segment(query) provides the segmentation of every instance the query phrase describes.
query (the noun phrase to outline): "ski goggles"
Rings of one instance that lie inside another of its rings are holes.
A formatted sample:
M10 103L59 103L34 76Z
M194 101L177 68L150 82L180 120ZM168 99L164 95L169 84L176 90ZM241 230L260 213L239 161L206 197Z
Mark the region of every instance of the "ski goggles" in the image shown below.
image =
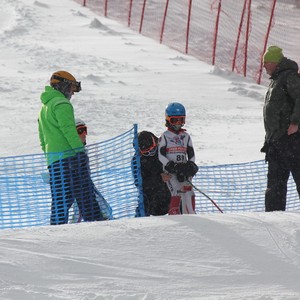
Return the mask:
M83 133L87 134L87 127L83 125L81 125L77 127L76 126L77 132L79 135L82 135Z
M60 81L72 84L73 88L74 88L74 92L80 92L81 90L81 82L71 80L55 75L53 75L52 78L55 79L56 79Z
M180 125L185 124L185 116L166 116L166 120L170 123L168 124L175 125Z
M157 150L157 145L153 137L152 138L152 145L150 147L144 148L140 148L140 153L144 156L151 156L155 155L155 154Z
M157 150L157 146L156 144L154 145L153 146L149 148L144 150L140 150L140 153L144 156L154 156Z

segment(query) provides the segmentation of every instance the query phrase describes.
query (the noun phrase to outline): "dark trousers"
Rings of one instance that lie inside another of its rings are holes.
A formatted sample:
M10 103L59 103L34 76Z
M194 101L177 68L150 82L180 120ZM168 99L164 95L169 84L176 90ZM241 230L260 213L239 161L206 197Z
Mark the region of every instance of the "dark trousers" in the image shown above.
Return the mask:
M88 164L88 159L85 153L79 153L75 156L60 160L53 163L48 167L50 175L50 181L52 200L51 209L50 224L53 225L64 224L68 223L68 211L76 199L81 215L84 221L97 221L103 219L99 205L96 199L94 184L93 183L90 176Z
M155 215L154 216L164 215L168 213L171 195L165 183L161 181L156 181L150 180L148 183L146 179L143 183L143 188L144 208L145 216ZM136 216L140 216L139 207L137 207L136 212Z
M290 136L284 136L277 142L269 144L266 156L268 163L267 189L265 195L265 212L276 211L285 211L286 207L287 184L290 173L291 173L295 182L299 196L300 198L300 134L297 133Z

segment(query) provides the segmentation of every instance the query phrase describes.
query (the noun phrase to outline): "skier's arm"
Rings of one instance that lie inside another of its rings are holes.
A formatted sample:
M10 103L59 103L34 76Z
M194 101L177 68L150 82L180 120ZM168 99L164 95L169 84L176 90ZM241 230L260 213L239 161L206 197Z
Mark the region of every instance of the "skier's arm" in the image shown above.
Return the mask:
M289 96L293 99L295 104L294 107L293 112L290 119L291 123L288 129L288 135L295 134L298 130L300 122L300 78L298 74L294 73L293 73L288 76L287 81L287 89Z
M195 154L192 142L191 137L189 137L187 148L187 155L188 161L192 161L195 162Z
M288 95L292 98L294 102L294 106L292 114L290 118L290 120L291 124L298 125L299 127L300 121L300 79L299 75L296 72L290 73L287 78L287 91Z
M166 155L167 151L166 150L166 139L164 135L163 135L159 138L158 147L158 157L163 166L163 169L166 166L169 161Z

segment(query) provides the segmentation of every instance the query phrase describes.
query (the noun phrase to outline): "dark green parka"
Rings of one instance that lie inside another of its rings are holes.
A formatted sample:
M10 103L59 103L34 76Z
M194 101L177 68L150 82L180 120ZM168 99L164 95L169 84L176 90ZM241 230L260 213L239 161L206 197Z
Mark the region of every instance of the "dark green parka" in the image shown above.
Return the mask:
M265 140L267 143L276 141L286 134L290 124L295 124L299 125L299 132L300 130L300 77L298 74L298 66L296 62L284 57L278 65L276 69L270 78L271 80L269 87L265 96L265 101L263 111L265 129L266 133Z

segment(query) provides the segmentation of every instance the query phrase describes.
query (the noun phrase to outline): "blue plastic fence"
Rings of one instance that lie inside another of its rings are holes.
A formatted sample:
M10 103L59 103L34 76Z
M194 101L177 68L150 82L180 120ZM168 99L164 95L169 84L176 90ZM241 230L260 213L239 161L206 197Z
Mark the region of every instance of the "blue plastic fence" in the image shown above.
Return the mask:
M193 179L193 184L206 194L225 212L262 212L265 210L264 203L264 197L267 181L267 164L262 160L246 163L222 165L214 166L200 167L198 173ZM291 175L288 184L287 204L286 211L296 211L300 210L300 204L299 197ZM195 190L196 196L196 213L219 212L215 206L211 202L211 201Z
M43 154L37 154L35 155L17 156L0 158L0 229L11 228L46 225L50 225L51 194L49 180L49 173L47 167L46 160ZM135 210L142 198L137 188L134 184L132 173L131 162L133 156L135 152L133 145L134 139L137 139L137 126L135 125L132 129L126 132L121 135L106 141L91 145L86 146L89 158L92 179L96 187L102 194L109 204L112 209L112 217L116 219L126 217L135 217ZM71 208L69 212L69 222L77 222L77 209L76 203ZM137 165L135 169L140 180L140 169ZM140 212L143 208L143 205L139 204ZM139 145L136 141L134 144Z
M45 158L43 154L29 155L0 158L0 229L45 225L49 225L50 218L51 196L48 171ZM92 179L96 187L102 194L112 208L112 217L116 219L126 217L134 217L136 208L138 205L141 213L143 209L141 193L134 184L131 165L133 156L136 150L133 146L133 142L137 146L137 126L135 125L132 129L110 140L87 146ZM263 160L249 163L199 167L199 171L193 180L193 184L215 201L224 212L244 212L248 211L257 212L264 211L264 194L266 187L266 180L267 166ZM288 186L288 192L287 211L300 211L300 203L293 180L291 177ZM196 213L206 213L219 212L205 196L196 191ZM70 209L69 222L76 220L76 205ZM139 160L134 167L141 187Z

